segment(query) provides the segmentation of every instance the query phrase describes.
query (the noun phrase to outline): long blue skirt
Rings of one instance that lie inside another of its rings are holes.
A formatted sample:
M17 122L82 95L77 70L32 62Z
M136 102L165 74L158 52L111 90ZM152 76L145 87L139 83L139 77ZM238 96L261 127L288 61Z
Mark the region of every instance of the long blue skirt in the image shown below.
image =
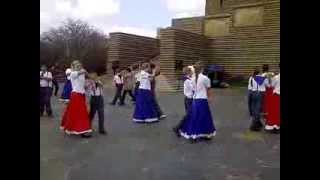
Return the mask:
M72 89L72 85L70 80L67 80L64 86L63 91L61 95L61 99L68 100L69 100L71 95Z
M143 123L154 122L158 121L157 112L155 105L154 99L150 90L140 89L138 89L136 95L136 103L134 112L133 117L133 121L136 122Z
M207 99L194 99L190 108L187 113L189 113L184 122L180 131L181 136L185 137L186 139L209 138L215 136L216 132L216 131L210 109Z

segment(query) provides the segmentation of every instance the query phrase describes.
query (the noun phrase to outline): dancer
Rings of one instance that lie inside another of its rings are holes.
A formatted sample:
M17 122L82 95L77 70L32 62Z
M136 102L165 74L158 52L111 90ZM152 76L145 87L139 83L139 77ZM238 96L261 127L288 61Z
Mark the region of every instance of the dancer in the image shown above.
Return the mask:
M63 91L61 95L61 99L59 100L66 102L66 103L69 102L72 89L71 80L70 75L72 71L71 69L73 68L71 67L72 68L67 68L65 72L67 80L64 86Z
M97 73L93 73L90 78L89 81L89 87L88 87L90 99L90 108L89 117L91 124L96 112L98 113L99 127L99 133L105 135L106 133L104 126L104 108L103 89L103 85L101 81L99 79L97 75Z
M73 61L73 69L70 75L72 86L72 91L70 99L63 116L61 123L61 129L65 131L68 134L73 134L80 135L85 138L90 137L92 132L90 123L89 116L86 104L85 89L85 78L87 71L82 68L82 64L78 61Z
M273 87L273 91L271 96L269 100L270 100L270 105L268 110L268 114L266 116L266 121L265 130L269 132L276 133L280 133L280 91L280 73L273 77L271 86ZM280 65L279 63L279 67L280 69Z
M52 117L51 101L52 87L52 80L53 78L51 72L47 71L47 68L44 64L41 68L40 75L40 116L43 116L44 111L46 111L47 115L50 117Z
M155 64L151 63L153 64L150 64L150 73L153 74L153 78L151 80L151 89L152 95L154 99L154 104L157 111L157 115L159 119L163 119L167 117L166 116L161 109L159 104L157 100L156 94L155 90L156 92L156 79L155 79L159 74L160 76L160 72L159 68L157 68Z
M262 114L264 119L265 119L267 114L268 114L270 108L272 108L271 105L270 101L272 97L271 97L273 93L273 87L271 85L272 81L272 78L274 75L275 74L269 71L269 66L266 64L265 63L262 67L262 76L266 78L268 81L268 86L266 88L265 92L263 92L262 107Z
M181 128L184 123L185 119L189 118L187 117L189 113L188 112L192 104L192 99L194 92L195 88L191 78L192 78L192 72L191 68L187 67L186 66L183 70L184 74L184 94L185 98L184 99L185 115L182 120L178 123L178 125L173 128L173 130L176 134L179 138L180 137L180 133L179 132Z
M180 135L186 138L191 140L191 142L194 142L200 138L211 139L216 134L216 130L213 121L208 101L209 98L210 102L212 96L210 90L211 84L209 78L202 74L203 68L202 64L199 62L195 64L195 78L192 78L192 83L193 81L195 87L195 91L193 97L193 101L187 117L184 122L180 130Z
M134 78L130 68L127 68L124 74L123 81L123 90L124 88L123 93L120 101L120 105L124 105L125 103L126 94L128 93L130 95L131 99L134 103L135 99L135 97L134 97L132 92L133 90L134 82Z
M113 81L116 88L115 97L114 95L113 101L109 104L111 105L115 105L118 99L120 102L121 98L121 95L123 87L123 76L122 78L121 73L119 69L118 70L117 68L116 73L114 77L114 80Z
M255 131L260 131L262 126L263 126L261 122L261 114L263 102L263 97L265 90L268 85L268 81L267 78L266 78L261 75L259 75L260 71L257 69L255 70L254 70L253 74L249 79L249 83L248 81L249 86L248 86L251 91L251 95L249 103L250 103L249 108L250 113L251 111L252 118L252 122L250 128L250 130Z
M140 64L139 64L135 72L135 76L134 74L135 80L135 85L134 92L134 96L137 97L137 93L139 88L140 82L140 77L141 69Z
M52 83L53 85L51 90L52 90L51 96L53 93L55 97L56 96L57 96L59 88L59 84L57 78L57 76L59 72L58 71L58 67L56 63L55 65L51 66L50 70L52 74ZM53 88L54 85L54 90Z
M150 71L150 64L145 62L142 66L142 70L140 74L140 83L136 98L136 104L133 116L133 121L136 122L143 123L156 122L159 120L158 117L157 109L155 108L155 104L153 96L151 90L151 80L155 77L149 73Z

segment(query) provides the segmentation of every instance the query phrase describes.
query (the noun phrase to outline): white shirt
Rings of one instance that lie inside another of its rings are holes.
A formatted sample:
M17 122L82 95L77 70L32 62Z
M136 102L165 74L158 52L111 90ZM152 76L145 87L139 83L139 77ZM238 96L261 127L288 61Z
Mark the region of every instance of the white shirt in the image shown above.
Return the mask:
M279 74L273 77L272 82L272 87L274 88L273 93L280 95L280 72Z
M266 92L264 91L266 91L266 87L270 86L269 85L269 82L267 78L264 80L263 84L259 85L257 83L252 76L249 79L248 85L248 89L252 91Z
M138 72L135 74L135 78L136 82L140 82L140 78L141 72L142 71Z
M186 79L184 82L184 95L188 98L192 98L194 93L195 88L194 86L194 82L193 84L192 79Z
M85 94L85 74L83 74L79 75L79 71L72 71L70 74L70 78L72 86L72 92L76 92L78 93Z
M150 74L144 71L141 71L140 76L140 82L139 89L142 89L151 90Z
M195 93L193 97L195 99L208 99L207 90L207 89L211 87L211 83L209 78L201 73L198 76L197 84L195 83L196 77L192 78L193 84L196 84L195 89Z
M88 87L88 91L90 96L99 96L103 95L103 91L101 86L96 87L98 86L96 86L96 81L92 80L90 80L89 83ZM101 83L99 80L98 82L101 84Z
M67 81L68 80L72 79L70 77L70 73L73 71L69 68L67 69L66 69L65 73L67 77Z
M49 81L44 79L40 79L40 87L52 87L52 80L49 80ZM52 73L47 71L47 72L40 71L40 76L47 78L52 78L50 79L54 78L52 77Z
M120 76L116 74L114 77L114 80L113 80L115 84L123 84L123 78L121 77L120 79Z

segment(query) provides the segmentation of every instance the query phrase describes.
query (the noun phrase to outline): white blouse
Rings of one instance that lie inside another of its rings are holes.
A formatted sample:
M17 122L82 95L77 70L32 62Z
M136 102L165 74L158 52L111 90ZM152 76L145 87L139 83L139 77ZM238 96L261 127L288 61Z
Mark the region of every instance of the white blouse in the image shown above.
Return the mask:
M194 93L195 87L194 88L194 84L192 80L193 79L186 79L184 82L184 95L188 98L192 98Z
M198 76L197 84L196 81L195 82L196 78L192 78L192 80L195 86L195 84L196 84L195 89L195 92L193 98L196 99L208 99L207 90L207 89L211 87L211 83L209 78L201 73Z
M140 77L140 82L139 89L142 89L151 90L151 85L150 76L151 76L148 72L142 71L141 70Z
M85 94L85 74L79 74L79 71L72 71L70 74L70 78L72 86L72 92L76 92L78 93Z
M70 68L67 68L65 72L66 76L67 76L67 80L70 80L70 75L72 71Z

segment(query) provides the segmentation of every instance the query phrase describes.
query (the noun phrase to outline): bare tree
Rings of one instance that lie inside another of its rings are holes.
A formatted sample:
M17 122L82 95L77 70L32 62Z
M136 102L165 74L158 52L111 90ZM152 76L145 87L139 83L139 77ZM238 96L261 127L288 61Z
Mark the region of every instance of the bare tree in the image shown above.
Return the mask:
M80 60L89 71L98 71L103 72L106 70L107 52L107 41L106 37L102 32L83 21L77 20L67 19L61 26L57 28L53 28L48 31L41 34L40 37L40 62L44 63L49 65L53 63L58 63L62 65L66 65L70 64L72 60Z

